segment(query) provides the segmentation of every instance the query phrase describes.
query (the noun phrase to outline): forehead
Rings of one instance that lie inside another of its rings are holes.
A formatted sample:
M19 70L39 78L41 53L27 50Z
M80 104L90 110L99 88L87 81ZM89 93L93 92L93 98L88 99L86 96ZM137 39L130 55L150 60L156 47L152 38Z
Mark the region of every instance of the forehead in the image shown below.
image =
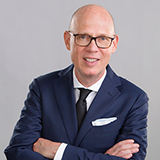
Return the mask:
M103 21L98 21L100 20L94 21L96 20L90 21L84 21L86 20L79 22L81 23L76 23L78 24L76 28L76 31L82 33L87 33L93 36L96 36L100 34L109 34L110 32L110 26L106 23Z
M112 19L109 14L106 13L108 12L96 12L96 10L90 10L85 12L81 12L74 17L73 22L73 26L74 32L78 33L82 33L89 34L93 36L98 36L96 35L102 34L109 35L111 31L113 28Z

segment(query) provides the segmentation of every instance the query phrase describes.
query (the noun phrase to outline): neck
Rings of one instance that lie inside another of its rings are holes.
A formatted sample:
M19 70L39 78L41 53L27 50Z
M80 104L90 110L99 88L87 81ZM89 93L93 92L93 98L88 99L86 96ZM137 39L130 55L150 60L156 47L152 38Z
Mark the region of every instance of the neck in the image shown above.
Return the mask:
M104 70L104 73L98 76L90 75L84 75L82 76L78 75L75 71L75 75L78 80L83 86L87 88L93 85L101 79L106 72Z

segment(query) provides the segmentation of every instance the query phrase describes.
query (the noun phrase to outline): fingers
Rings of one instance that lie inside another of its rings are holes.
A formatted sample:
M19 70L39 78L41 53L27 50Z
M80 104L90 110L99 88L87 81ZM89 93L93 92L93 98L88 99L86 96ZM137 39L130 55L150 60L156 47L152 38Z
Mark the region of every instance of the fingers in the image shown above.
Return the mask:
M113 145L113 150L114 154L119 154L117 153L126 151L128 153L129 152L133 153L132 152L134 153L137 152L137 147L138 149L139 145L133 142L135 141L131 140L124 140L126 141L122 141L118 143L114 146Z
M124 158L128 159L132 157L133 153L137 153L139 150L139 144L133 142L135 141L131 139L129 140L125 140L118 143L113 146L113 147L106 151L106 154L108 154Z

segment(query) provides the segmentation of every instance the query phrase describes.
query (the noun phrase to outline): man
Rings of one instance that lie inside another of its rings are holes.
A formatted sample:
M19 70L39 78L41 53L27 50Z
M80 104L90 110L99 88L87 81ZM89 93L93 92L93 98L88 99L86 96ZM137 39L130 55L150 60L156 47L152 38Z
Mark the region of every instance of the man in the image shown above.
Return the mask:
M77 10L72 17L70 24L69 31L64 32L64 39L66 47L70 51L71 55L72 65L63 70L54 72L40 77L34 80L30 87L29 93L19 121L16 126L9 146L6 148L5 153L8 160L26 160L30 159L39 160L51 159L60 160L107 160L136 159L144 160L146 155L147 139L146 126L147 128L148 97L143 91L131 83L115 74L109 66L110 55L115 52L118 44L118 37L115 33L113 19L106 9L97 5L86 5ZM87 97L84 101L88 111L79 126L79 114L76 110L76 105L78 104L81 88L90 89Z

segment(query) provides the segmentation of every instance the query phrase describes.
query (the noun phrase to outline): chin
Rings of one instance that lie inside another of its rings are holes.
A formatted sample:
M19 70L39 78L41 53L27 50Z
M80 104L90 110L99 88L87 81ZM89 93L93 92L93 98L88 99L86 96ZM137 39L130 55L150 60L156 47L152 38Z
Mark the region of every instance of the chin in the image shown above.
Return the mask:
M84 76L85 75L90 77L97 76L99 75L95 72L84 72Z

